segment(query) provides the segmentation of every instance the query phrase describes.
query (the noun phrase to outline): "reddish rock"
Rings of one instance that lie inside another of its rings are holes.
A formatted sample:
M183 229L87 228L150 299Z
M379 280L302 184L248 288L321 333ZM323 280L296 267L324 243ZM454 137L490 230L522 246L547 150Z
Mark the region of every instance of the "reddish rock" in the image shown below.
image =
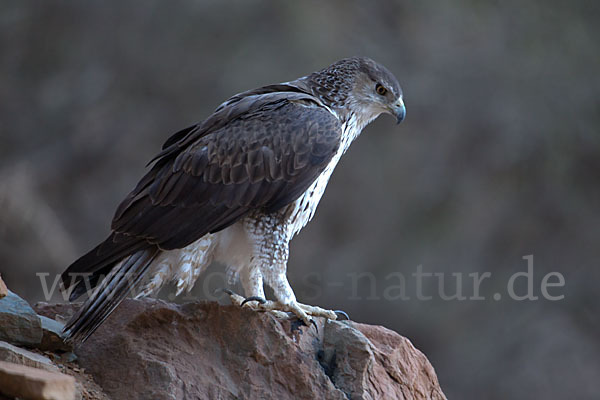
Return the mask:
M58 368L54 365L50 359L46 357L28 350L12 345L6 342L0 341L0 361L23 365L34 368L42 369L53 372L58 372Z
M1 277L1 274L0 277L0 299L7 296L8 294L8 289Z
M40 315L39 318L40 318L43 334L41 342L37 347L41 350L48 351L52 351L67 352L72 350L72 346L68 343L63 342L62 333L64 328L64 324L50 318Z
M33 305L33 308L38 315L44 316L48 318L53 319L63 324L71 318L78 309L82 303L79 302L67 304L61 303L56 303L38 302Z
M126 300L89 340L76 348L79 364L84 367L113 399L257 399L409 399L445 399L432 367L424 355L413 347L410 341L385 328L354 323L317 320L318 331L313 327L297 327L295 322L278 319L270 314L207 302L178 305L147 299L142 301ZM53 313L69 314L71 305L55 306L46 316L54 317Z
M324 338L324 351L322 359L329 368L332 381L352 399L446 399L439 386L435 371L425 356L413 346L409 340L386 328L356 323L327 323Z
M37 400L74 400L76 397L75 378L58 372L51 372L39 369L11 363L0 361L0 393L10 397Z

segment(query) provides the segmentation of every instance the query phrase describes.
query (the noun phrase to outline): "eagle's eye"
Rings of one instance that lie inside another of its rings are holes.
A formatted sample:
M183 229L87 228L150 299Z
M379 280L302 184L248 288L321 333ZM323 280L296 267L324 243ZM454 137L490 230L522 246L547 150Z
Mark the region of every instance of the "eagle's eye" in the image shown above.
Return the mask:
M375 89L378 95L385 96L387 92L387 90L384 86L379 83L377 83Z

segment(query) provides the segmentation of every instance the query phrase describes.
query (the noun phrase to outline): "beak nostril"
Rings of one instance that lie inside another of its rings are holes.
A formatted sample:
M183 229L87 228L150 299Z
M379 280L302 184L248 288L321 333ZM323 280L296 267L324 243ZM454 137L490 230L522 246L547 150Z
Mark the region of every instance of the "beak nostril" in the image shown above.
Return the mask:
M397 120L397 124L398 124L403 121L406 115L406 109L404 104L401 98L394 104L393 111L394 115L395 115Z

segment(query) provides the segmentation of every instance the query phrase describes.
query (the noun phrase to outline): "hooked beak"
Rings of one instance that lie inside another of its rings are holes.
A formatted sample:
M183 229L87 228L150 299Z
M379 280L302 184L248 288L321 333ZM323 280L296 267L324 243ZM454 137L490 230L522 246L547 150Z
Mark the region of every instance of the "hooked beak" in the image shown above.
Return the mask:
M390 110L391 114L395 116L397 121L397 124L400 124L404 119L406 115L406 110L405 106L401 97L394 103L394 104L390 106Z

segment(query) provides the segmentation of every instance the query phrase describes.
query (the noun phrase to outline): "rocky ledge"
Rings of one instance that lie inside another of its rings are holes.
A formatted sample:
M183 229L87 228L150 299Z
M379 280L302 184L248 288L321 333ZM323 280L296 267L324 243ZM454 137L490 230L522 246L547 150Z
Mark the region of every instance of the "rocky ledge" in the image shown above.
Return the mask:
M445 399L432 366L423 354L416 349L409 340L386 328L347 321L327 321L317 318L317 327L298 326L294 321L280 319L268 313L258 313L247 309L207 302L178 305L156 300L126 300L110 318L86 342L75 349L79 362L112 399L379 399ZM74 312L72 305L37 306L38 312L49 317L67 317Z
M445 399L432 366L421 352L414 348L409 340L386 328L361 324L350 321L328 321L317 319L316 328L303 326L292 320L280 319L269 313L259 313L243 308L206 302L178 305L150 299L140 300L126 300L88 340L74 349L75 356L54 339L53 350L39 350L43 339L31 350L45 356L54 367L29 363L27 368L38 367L37 374L19 369L18 374L4 364L5 369L14 374L5 378L12 382L25 376L32 381L31 386L43 388L36 380L54 379L54 385L74 386L64 374L74 377L76 390L69 398L100 399L409 399ZM75 312L77 305L40 303L34 307L39 315L55 321L63 321ZM31 325L32 317L29 313L24 321ZM40 396L31 398L61 398L61 396ZM37 331L44 322L40 317L40 325L32 324ZM9 361L15 365L21 363L13 357Z

